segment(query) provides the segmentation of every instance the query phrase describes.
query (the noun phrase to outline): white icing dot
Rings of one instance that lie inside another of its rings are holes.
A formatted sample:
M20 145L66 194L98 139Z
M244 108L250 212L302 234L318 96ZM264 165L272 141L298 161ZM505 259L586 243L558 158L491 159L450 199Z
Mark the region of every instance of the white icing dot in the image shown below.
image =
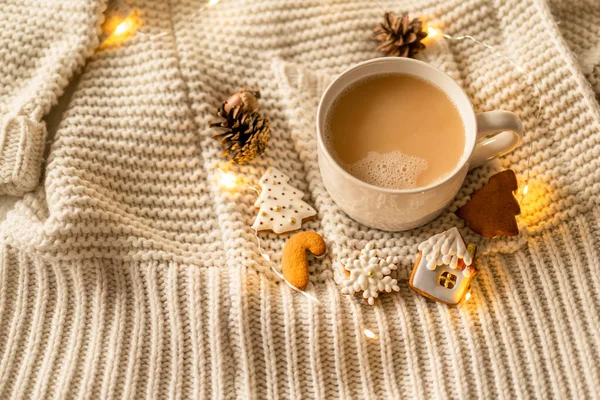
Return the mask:
M261 177L261 182L269 182L262 185L262 190L255 204L259 209L258 215L253 225L256 230L266 230L271 229L277 233L281 233L286 232L298 227L304 218L308 218L315 215L317 212L301 200L302 193L288 184L289 178L274 168ZM298 209L299 204L307 205L302 209ZM299 198L290 197L290 193L294 193ZM287 197L290 198L289 203L284 202Z
M376 256L376 251L372 246L368 246L363 250L358 258L348 259L341 260L350 275L343 283L342 293L347 294L353 294L362 291L364 297L372 306L379 292L391 292L400 290L396 280L389 276L392 271L396 269L397 257L389 257L385 259L381 259Z

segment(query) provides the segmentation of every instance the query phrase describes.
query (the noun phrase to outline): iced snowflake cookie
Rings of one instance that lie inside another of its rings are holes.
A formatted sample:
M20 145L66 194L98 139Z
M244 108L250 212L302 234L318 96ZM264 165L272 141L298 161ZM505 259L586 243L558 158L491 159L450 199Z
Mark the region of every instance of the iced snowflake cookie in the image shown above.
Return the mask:
M371 305L373 305L380 292L386 292L399 291L398 281L390 276L391 271L397 269L398 257L379 258L377 249L375 249L373 243L368 243L366 247L362 250L358 258L345 259L341 260L346 272L347 278L343 283L343 287L341 290L343 294L354 294L361 291L363 292L363 298Z
M468 292L471 281L477 272L474 263L476 248L474 244L466 245L458 229L455 227L434 236L418 245L419 255L409 280L409 285L413 290L429 299L452 305L459 304Z
M309 231L298 233L291 237L285 244L282 255L282 272L285 279L292 285L301 290L305 289L309 282L309 274L307 257L306 253L307 251L319 258L324 256L327 250L325 240L316 232Z
M259 209L258 214L252 226L255 231L271 230L278 234L282 234L300 229L303 222L311 219L316 215L316 211L310 206L302 200L304 193L288 184L289 178L277 169L270 167L259 181L261 188L261 192L259 197L255 203L255 207Z

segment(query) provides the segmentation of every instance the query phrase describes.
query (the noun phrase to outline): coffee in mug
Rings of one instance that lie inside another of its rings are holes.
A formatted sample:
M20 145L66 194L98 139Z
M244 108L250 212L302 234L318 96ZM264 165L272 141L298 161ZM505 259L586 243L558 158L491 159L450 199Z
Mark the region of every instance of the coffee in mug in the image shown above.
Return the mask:
M457 167L465 148L465 130L459 110L446 93L432 83L413 75L403 74L385 74L367 77L356 82L344 90L337 98L328 112L325 134L325 141L336 161L348 172L360 180L379 187L393 189L413 189L430 185L442 180Z
M468 170L511 151L519 145L522 135L522 126L516 114L504 111L491 111L475 114L469 99L460 86L443 72L421 61L402 57L388 57L366 61L349 68L332 81L323 94L317 111L316 124L318 160L323 184L339 208L358 222L373 228L394 231L411 229L431 221L447 207L461 187Z

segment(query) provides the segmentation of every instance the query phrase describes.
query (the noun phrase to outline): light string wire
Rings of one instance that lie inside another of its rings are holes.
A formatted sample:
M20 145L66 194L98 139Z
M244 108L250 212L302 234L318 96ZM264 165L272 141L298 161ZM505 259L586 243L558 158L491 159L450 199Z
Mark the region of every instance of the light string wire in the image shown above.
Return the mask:
M318 304L321 302L314 296L305 290L302 290L291 284L276 267L274 262L273 262L268 254L263 251L262 247L262 243L257 231L254 230L254 235L256 240L259 253L269 264L272 271L292 289L297 292L301 293L305 296L311 301ZM260 196L260 191L256 188L245 183L244 186L254 191Z
M198 10L183 21L186 23L193 22L197 18L198 18L203 11L212 6L218 3L219 0L210 0ZM141 33L141 36L144 36L148 40L154 40L160 37L168 35L168 32L163 32L153 35L143 32L140 27L137 32Z
M526 162L526 173L525 184L521 193L521 202L527 193L531 174L530 168L531 160L533 153L533 142L537 134L539 122L543 105L543 99L539 86L533 77L525 69L493 46L477 39L471 35L459 35L455 36L439 31L444 39L451 41L462 41L469 40L488 49L496 56L506 61L527 77L527 79L533 87L538 97L538 103L534 126L534 133L528 144L528 154ZM304 290L301 290L292 285L278 270L268 254L263 251L262 242L256 231L254 231L254 235L257 242L258 253L268 262L273 272L293 290L301 293L311 301L316 303L320 303L316 297ZM138 27L134 33L139 33L140 39L152 41L161 37L168 35L168 31L152 35L143 31L143 27ZM188 17L185 22L193 22L203 11L219 2L219 0L209 0L197 11ZM431 40L435 40L439 29L432 26L426 25ZM378 337L370 330L365 328L364 332L365 336L372 339ZM256 188L247 184L242 185L260 194L260 191ZM460 307L471 297L469 292L462 303L458 306ZM380 3L378 2L379 7L384 10ZM219 169L220 173L224 174L223 170ZM316 21L321 24L319 20Z
M519 202L520 204L528 193L531 174L530 167L533 154L533 143L537 137L540 117L543 106L543 98L541 90L537 82L526 69L504 54L495 47L468 34L464 35L458 35L454 36L444 32L439 28L435 27L435 23L430 25L426 18L424 24L429 36L424 40L435 40L439 32L445 40L452 41L462 41L469 40L488 49L496 56L506 61L517 69L521 73L526 76L528 81L534 87L538 100L538 104L535 119L532 137L528 141L528 151L526 162L525 183L521 192ZM377 0L375 3L377 7L382 13L386 13L389 7L384 6L381 0Z
M272 271L284 282L293 290L302 294L312 302L320 304L320 302L317 297L304 290L299 289L290 283L276 267L275 264L267 253L263 251L262 242L257 231L253 230L257 245L258 251L261 257L267 261ZM223 187L230 190L237 186L237 178L229 172L225 173L222 169L217 168L221 185ZM169 32L164 32L152 35L143 31L141 27L134 32L139 35L140 39L151 41L167 35ZM198 17L204 10L217 3L220 0L211 0L184 21L190 23L191 22ZM243 186L254 191L258 195L260 195L260 191L256 188L247 184L243 184ZM117 31L119 30L119 26L129 27L128 22L124 22L126 24L117 26ZM125 31L124 33L129 33Z
M470 35L459 35L455 36L441 32L444 39L452 41L459 41L470 40L488 49L496 56L506 61L517 69L522 74L526 76L528 81L534 89L535 93L538 96L537 111L536 111L532 137L528 141L525 177L525 183L521 192L520 193L520 201L521 203L528 191L531 174L530 166L533 153L533 143L538 134L539 122L542 110L544 105L540 87L534 78L520 65L490 44L481 41ZM438 32L437 28L428 27L428 32L434 39Z
M262 258L266 260L274 273L294 291L299 292L305 296L311 301L320 305L320 301L308 291L299 289L290 283L276 267L275 264L267 253L262 249L262 242L257 231L253 231L257 244L258 251ZM216 170L221 177L221 186L225 186L225 188L233 189L238 186L237 181L236 183L237 178L229 172L226 173L221 169L217 167ZM376 339L377 335L370 329L363 326L361 329L366 337L370 339ZM238 184L253 191L258 195L260 195L261 191L255 187L246 183ZM408 279L397 279L398 282L406 282Z
M107 38L107 40L114 36L121 36L123 40L116 40L115 44L119 44L127 40L131 40L137 37L140 39L151 41L159 38L168 35L168 31L161 32L156 34L152 34L144 32L143 19L137 13L140 9L133 8L129 16L124 19L116 28L112 35ZM188 23L192 22L199 17L202 12L211 7L217 4L220 0L206 0L204 4L199 9L183 20L184 23ZM139 26L140 18L142 19L142 23Z
M520 201L521 203L527 193L531 174L530 167L531 159L533 155L533 143L538 131L540 117L543 106L543 97L539 86L533 77L525 69L493 46L477 39L471 35L459 35L455 36L442 32L442 37L447 40L452 41L460 41L469 40L488 49L496 56L506 61L522 74L526 76L527 80L533 87L538 99L533 130L533 135L529 141L528 145L525 172L525 184L520 192ZM262 251L261 241L257 233L255 232L259 253L270 263L271 268L277 276L281 278L285 283L293 289L302 293L314 302L320 302L316 298L305 291L298 289L286 280L281 273L277 270L267 254ZM432 26L427 28L432 40L437 36L438 30ZM457 308L461 308L471 297L470 290ZM245 184L245 186L253 190L258 194L260 194L259 190L249 185ZM365 334L368 338L370 330L366 329Z
M469 40L490 50L494 56L498 57L504 60L514 67L522 74L526 76L527 80L532 86L538 98L538 102L533 131L533 135L528 141L527 155L525 169L525 182L522 189L518 189L521 203L528 192L531 175L531 162L533 154L533 143L537 136L540 118L543 107L543 97L541 94L541 90L538 84L528 71L495 47L470 35L458 35L454 36L444 32L432 25L425 23L426 28L428 32L430 40L434 40L439 32L443 38L449 41L462 41ZM202 7L185 19L185 22L193 22L205 10L217 4L221 0L207 0ZM159 38L168 34L168 31L153 35L144 32L142 26L136 29L135 33L140 33L139 37L150 41ZM377 1L377 5L380 10L385 11L380 1ZM322 26L321 22L318 18L316 24Z
M290 283L276 267L276 263L274 263L268 253L263 250L262 242L256 230L252 230L257 243L257 248L261 257L267 261L272 271L289 287L293 290L300 293L309 299L312 303L321 304L317 297L305 290L301 290ZM220 186L226 189L233 189L238 186L241 186L249 189L253 191L258 195L260 195L260 190L246 183L237 184L237 178L230 172L225 172L217 166L216 171L219 176Z
M521 191L519 188L519 203L522 203L528 192L531 175L531 161L533 154L533 144L538 135L541 113L544 106L544 101L541 90L537 82L527 70L495 47L470 35L452 35L444 32L430 25L426 25L430 40L435 40L439 32L445 40L459 42L469 40L491 51L493 55L507 62L514 67L517 71L525 76L528 83L533 87L535 94L538 98L532 136L528 139L527 150L527 156L525 168L525 182ZM469 300L472 296L471 291L469 289L464 298L459 304L457 308L462 308Z

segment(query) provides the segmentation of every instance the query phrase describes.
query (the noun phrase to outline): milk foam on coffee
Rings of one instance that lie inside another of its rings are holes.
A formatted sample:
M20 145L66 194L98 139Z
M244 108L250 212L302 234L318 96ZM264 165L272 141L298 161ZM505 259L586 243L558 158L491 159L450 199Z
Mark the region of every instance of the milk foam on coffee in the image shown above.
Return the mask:
M466 139L462 119L455 105L443 91L432 83L411 75L401 74L388 74L369 77L356 82L339 95L328 112L324 140L334 158L345 170L360 180L376 186L394 189L411 189L431 185L441 180L455 169L463 154Z
M343 167L354 176L363 181L380 187L394 189L409 189L417 187L417 180L420 174L427 169L427 161L421 158L407 155L398 151L382 154L375 152L368 152L366 157L356 163L350 164L343 164Z

